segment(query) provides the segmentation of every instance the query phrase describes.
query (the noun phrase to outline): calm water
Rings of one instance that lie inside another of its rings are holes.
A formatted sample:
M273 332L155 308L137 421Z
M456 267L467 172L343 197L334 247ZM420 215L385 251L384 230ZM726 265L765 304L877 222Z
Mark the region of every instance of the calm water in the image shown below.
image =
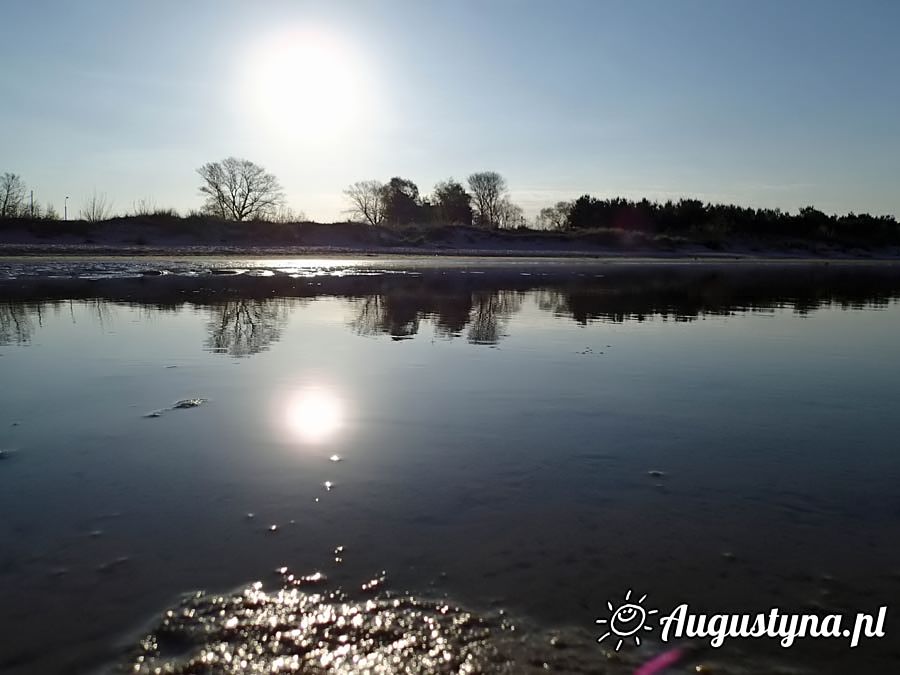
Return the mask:
M277 616L281 631L302 615L322 617L296 640L307 662L342 669L368 653L376 666L401 655L415 671L500 667L624 673L661 649L652 636L639 648L597 644L595 620L630 588L666 613L681 602L710 612L811 611L852 614L890 605L885 637L851 650L842 641L801 641L787 651L765 641L735 640L698 662L718 664L719 672L772 672L776 666L818 672L896 672L900 667L900 625L892 614L900 597L900 268L868 265L701 265L464 261L5 261L0 270L0 673L79 672L184 663L215 644L259 650L249 664L272 666L270 617ZM189 672L241 672L240 664L219 662ZM240 597L228 594L258 580L265 585ZM182 594L200 589L210 594L184 602ZM135 278L135 271L167 271L166 275ZM344 661L321 661L344 648ZM318 570L326 579L297 580Z

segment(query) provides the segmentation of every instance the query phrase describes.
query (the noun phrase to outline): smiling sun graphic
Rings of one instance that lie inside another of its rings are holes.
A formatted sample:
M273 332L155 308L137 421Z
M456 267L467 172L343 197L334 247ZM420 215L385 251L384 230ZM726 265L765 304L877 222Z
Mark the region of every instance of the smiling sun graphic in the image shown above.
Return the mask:
M652 627L646 625L648 618L652 615L658 613L657 609L647 609L641 605L646 598L646 594L642 596L635 602L631 601L632 591L628 590L624 597L624 603L616 607L609 600L607 605L611 614L609 618L597 619L595 623L599 625L608 625L608 629L597 641L602 642L611 636L618 641L614 649L618 652L626 639L633 637L636 647L641 644L640 634L641 630L652 631Z

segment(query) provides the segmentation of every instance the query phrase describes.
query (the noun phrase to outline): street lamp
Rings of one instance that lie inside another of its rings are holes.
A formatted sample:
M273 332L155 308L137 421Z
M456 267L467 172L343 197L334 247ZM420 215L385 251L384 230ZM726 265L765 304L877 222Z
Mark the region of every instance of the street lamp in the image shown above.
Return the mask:
M64 221L68 221L67 214L67 204L69 197L70 196L65 196L64 203Z

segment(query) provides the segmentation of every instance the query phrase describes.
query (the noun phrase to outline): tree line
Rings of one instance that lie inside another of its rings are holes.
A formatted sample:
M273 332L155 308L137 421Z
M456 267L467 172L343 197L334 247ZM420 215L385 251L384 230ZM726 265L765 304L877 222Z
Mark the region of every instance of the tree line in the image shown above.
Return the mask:
M353 218L372 225L400 225L432 223L483 227L493 229L510 229L528 226L523 210L512 202L509 196L506 180L495 171L482 171L470 175L467 180L468 189L452 178L437 183L429 196L421 196L417 185L408 178L393 177L386 184L374 179L351 184L344 192L350 206L348 212Z
M395 175L386 182L367 180L352 183L344 191L350 219L374 226L395 226L432 224L474 226L486 229L538 229L577 232L596 230L630 231L681 236L725 237L739 235L790 236L827 239L856 239L879 243L900 242L900 228L895 216L862 214L829 215L809 205L792 214L778 209L744 207L731 204L715 204L689 198L661 203L645 199L634 201L617 197L603 199L585 194L572 201L561 201L542 209L529 224L521 207L512 202L505 177L494 171L478 171L468 176L465 185L452 178L436 183L430 194L422 195L415 181ZM305 220L302 214L287 207L284 191L277 177L249 160L232 157L205 164L196 170L201 180L199 192L204 199L201 208L188 214L235 222L262 221L289 223ZM59 219L59 214L50 203L42 207L34 200L21 176L9 172L0 175L0 218ZM81 220L98 223L111 217L112 205L104 195L95 193L83 202L78 213ZM174 209L158 209L151 200L135 202L132 215L178 217Z
M673 235L703 235L720 236L753 235L832 239L861 239L881 243L900 241L900 228L895 217L850 213L843 215L829 215L811 206L804 207L794 214L779 209L746 207L730 204L714 204L688 198L660 203L647 200L632 201L620 198L599 199L586 194L571 202L559 202L553 206L542 209L538 217L551 229L578 231L601 229L658 233Z

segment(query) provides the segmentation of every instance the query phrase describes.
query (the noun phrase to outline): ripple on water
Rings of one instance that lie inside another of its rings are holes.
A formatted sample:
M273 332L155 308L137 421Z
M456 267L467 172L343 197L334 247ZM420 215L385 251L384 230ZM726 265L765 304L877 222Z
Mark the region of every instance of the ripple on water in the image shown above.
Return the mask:
M121 665L122 672L171 674L306 673L524 673L535 672L604 673L632 673L636 665L654 652L653 646L618 654L601 648L590 631L579 629L548 631L526 629L501 612L484 614L466 610L445 599L430 599L383 590L384 578L381 574L353 594L330 588L324 575L295 576L284 567L277 569L282 584L270 591L258 582L233 594L219 595L196 593L165 613L157 625L130 650ZM755 672L716 665L715 673ZM699 672L696 661L675 672Z
M516 662L506 653L503 640L517 641L514 626L500 617L483 617L440 601L424 600L408 595L367 597L354 600L339 591L322 588L325 578L320 574L297 578L282 568L282 587L269 593L258 583L231 595L209 595L199 592L165 614L157 627L141 640L122 669L138 673L163 672L177 674L195 673L300 672L323 673L379 672L404 673L461 673L486 671L519 672L538 669L534 664Z
M168 410L189 409L198 407L206 403L208 399L202 398L190 398L178 401L168 409L161 409L152 411L144 415L145 418L159 418Z
M207 399L203 398L191 398L178 401L171 407L174 409L185 409L197 407L205 403Z

